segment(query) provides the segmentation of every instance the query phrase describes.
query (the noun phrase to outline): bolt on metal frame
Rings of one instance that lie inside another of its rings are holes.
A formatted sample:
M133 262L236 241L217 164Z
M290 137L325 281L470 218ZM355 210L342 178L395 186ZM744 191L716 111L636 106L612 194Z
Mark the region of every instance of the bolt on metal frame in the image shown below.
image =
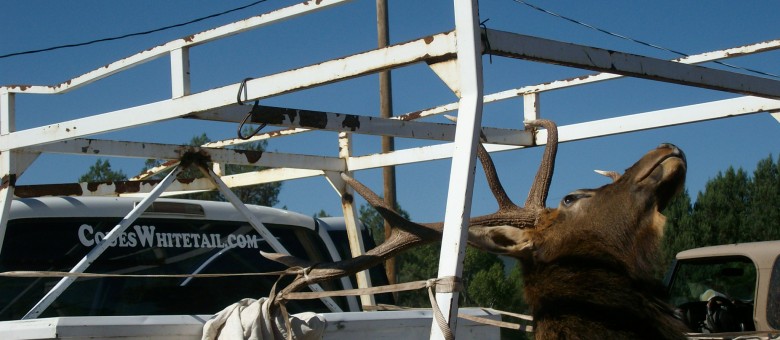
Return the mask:
M102 133L181 118L234 122L240 122L246 109L234 103L235 94L241 84L237 83L191 94L189 62L190 48L249 30L350 2L346 0L325 0L315 2L304 2L173 41L115 62L54 86L7 85L0 88L0 250L4 239L10 203L15 196L56 194L66 187L70 195L170 195L318 176L328 178L341 197L350 196L350 190L334 175L340 172L355 171L448 158L452 159L439 277L461 275L465 243L464 225L469 217L475 162L474 149L477 133L485 135L489 152L509 150L545 144L545 130L534 133L522 130L481 127L482 104L513 98L523 97L525 120L540 118L540 93L575 86L627 76L736 93L741 97L559 126L560 141L564 142L767 111L780 120L780 81L697 66L697 63L780 49L780 39L668 61L512 33L480 28L476 0L453 0L455 30L246 81L247 101L298 91L381 71L424 62L458 95L460 101L387 119L340 113L274 108L278 119L268 123L284 129L259 134L248 141L229 140L213 142L198 148L170 144L127 142L87 138ZM41 153L88 154L90 150L100 150L101 155L172 160L157 171L175 166L184 153L192 151L205 153L217 164L257 165L271 168L262 171L226 176L210 171L211 177L187 183L163 181L169 190L163 194L164 186L152 187L158 182L104 184L93 191L82 183L63 187L16 186L16 181ZM18 131L15 127L15 96L27 94L59 94L68 92L157 58L169 55L171 63L171 99ZM483 52L497 56L570 66L602 73L484 95L481 74ZM342 151L337 157L265 152L257 153L222 149L227 146L269 138L277 138L319 129L339 132ZM348 136L355 133L431 139L444 143L363 156L352 156ZM438 292L437 300L453 330L456 326L457 292ZM343 203L354 256L362 252L353 203ZM458 109L457 125L413 121ZM441 330L434 324L430 338L443 338ZM359 286L371 285L364 273ZM293 121L291 113L309 119ZM490 51L485 51L484 38L490 41ZM364 297L363 304L372 304L370 297Z

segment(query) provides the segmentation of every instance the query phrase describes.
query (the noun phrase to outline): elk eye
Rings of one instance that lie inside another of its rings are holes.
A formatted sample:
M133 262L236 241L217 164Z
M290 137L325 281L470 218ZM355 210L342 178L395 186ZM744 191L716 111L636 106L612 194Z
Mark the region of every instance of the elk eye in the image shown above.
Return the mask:
M566 207L570 206L578 200L582 198L589 196L585 194L568 194L562 199L561 203Z

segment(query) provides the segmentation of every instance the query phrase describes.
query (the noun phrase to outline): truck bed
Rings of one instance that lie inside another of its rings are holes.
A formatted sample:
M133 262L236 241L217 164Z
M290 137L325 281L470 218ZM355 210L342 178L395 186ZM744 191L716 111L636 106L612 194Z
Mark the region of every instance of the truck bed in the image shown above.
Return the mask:
M163 339L168 340L201 339L203 325L212 315L169 315L167 316L111 316L89 317L60 317L0 322L0 339ZM324 339L338 339L342 340L357 339L429 339L432 315L430 309L418 310L329 313L321 314L327 323ZM456 337L462 339L498 339L500 329L459 318ZM500 320L500 316L487 309L461 308L460 313Z

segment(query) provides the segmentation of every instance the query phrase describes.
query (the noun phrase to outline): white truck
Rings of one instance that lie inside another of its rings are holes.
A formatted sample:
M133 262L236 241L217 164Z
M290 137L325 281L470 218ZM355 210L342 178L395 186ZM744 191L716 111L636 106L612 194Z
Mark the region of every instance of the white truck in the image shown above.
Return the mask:
M222 309L244 298L266 297L278 276L231 276L211 278L176 278L130 277L78 278L37 316L30 312L57 283L61 277L3 277L0 282L0 339L66 339L122 338L200 339L204 323ZM87 269L89 273L116 274L200 274L263 273L284 269L281 265L263 258L259 251L274 251L230 203L188 200L158 199ZM43 197L18 199L12 202L5 238L0 253L0 272L33 271L42 273L68 271L141 200L134 198L91 197ZM288 301L289 313L312 311L320 314L326 322L325 338L354 339L379 338L428 339L432 318L430 310L362 312L356 298L336 298L331 301L310 300ZM279 209L247 205L292 255L318 262L338 260L349 253L343 218L315 218ZM462 319L457 332L461 338L498 338L498 329ZM348 289L354 287L348 278L323 286L327 290ZM460 313L500 318L483 309L463 309ZM378 267L371 275L375 285L386 283L384 273ZM392 303L391 296L376 296L378 303ZM363 237L369 243L372 237Z
M667 285L671 303L676 306L680 316L694 332L688 335L692 339L780 339L780 240L748 243L722 245L692 249L678 253L667 277Z

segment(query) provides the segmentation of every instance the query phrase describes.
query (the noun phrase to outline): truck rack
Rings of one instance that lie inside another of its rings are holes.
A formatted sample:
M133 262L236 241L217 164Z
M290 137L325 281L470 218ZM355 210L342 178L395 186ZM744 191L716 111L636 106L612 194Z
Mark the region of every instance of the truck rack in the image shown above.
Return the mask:
M195 93L191 92L190 49L282 21L352 2L347 0L307 1L165 43L55 85L8 85L0 87L0 240L2 246L10 203L14 197L54 195L149 195L149 201L158 196L217 189L230 193L226 188L320 176L329 181L342 198L352 194L338 174L443 159L452 159L438 277L461 276L466 234L463 227L469 218L474 181L475 147L480 138L490 153L544 145L547 132L482 126L483 104L518 98L523 100L523 120L540 119L541 93L625 77L632 77L740 94L734 98L559 126L560 142L564 142L769 111L780 120L780 81L772 79L703 67L695 64L780 49L780 39L671 60L664 60L480 27L477 0L454 0L454 29L446 32L420 37L410 41L226 85ZM424 62L458 96L458 102L418 110L390 118L260 105L259 100ZM54 95L67 93L161 57L170 58L171 98L22 130L15 129L16 96L34 94ZM125 182L94 184L81 183L44 186L17 186L17 180L39 155L49 153L141 158L170 160L164 166ZM247 139L224 140L197 147L144 141L134 142L95 138L103 134L166 121L184 119L236 123L246 122L275 126L277 130L261 131ZM485 94L482 69L484 56L518 59L583 69L599 73ZM226 148L241 143L306 133L317 129L338 133L338 157L277 152L253 152ZM352 155L352 134L398 137L425 140L432 144L367 155ZM170 176L164 181L148 181L150 174L178 165L185 155L200 155L216 165L209 178L181 181ZM351 199L340 200L349 226L353 255L364 251L356 225L356 209ZM437 293L437 301L452 329L456 327L457 293ZM256 165L269 169L223 177L220 164ZM424 122L424 118L457 110L457 124ZM371 286L366 273L358 276L359 287ZM442 338L440 330L432 326L431 338ZM371 296L363 296L363 304L373 304ZM73 271L85 271L88 260ZM252 110L243 104L256 102Z

